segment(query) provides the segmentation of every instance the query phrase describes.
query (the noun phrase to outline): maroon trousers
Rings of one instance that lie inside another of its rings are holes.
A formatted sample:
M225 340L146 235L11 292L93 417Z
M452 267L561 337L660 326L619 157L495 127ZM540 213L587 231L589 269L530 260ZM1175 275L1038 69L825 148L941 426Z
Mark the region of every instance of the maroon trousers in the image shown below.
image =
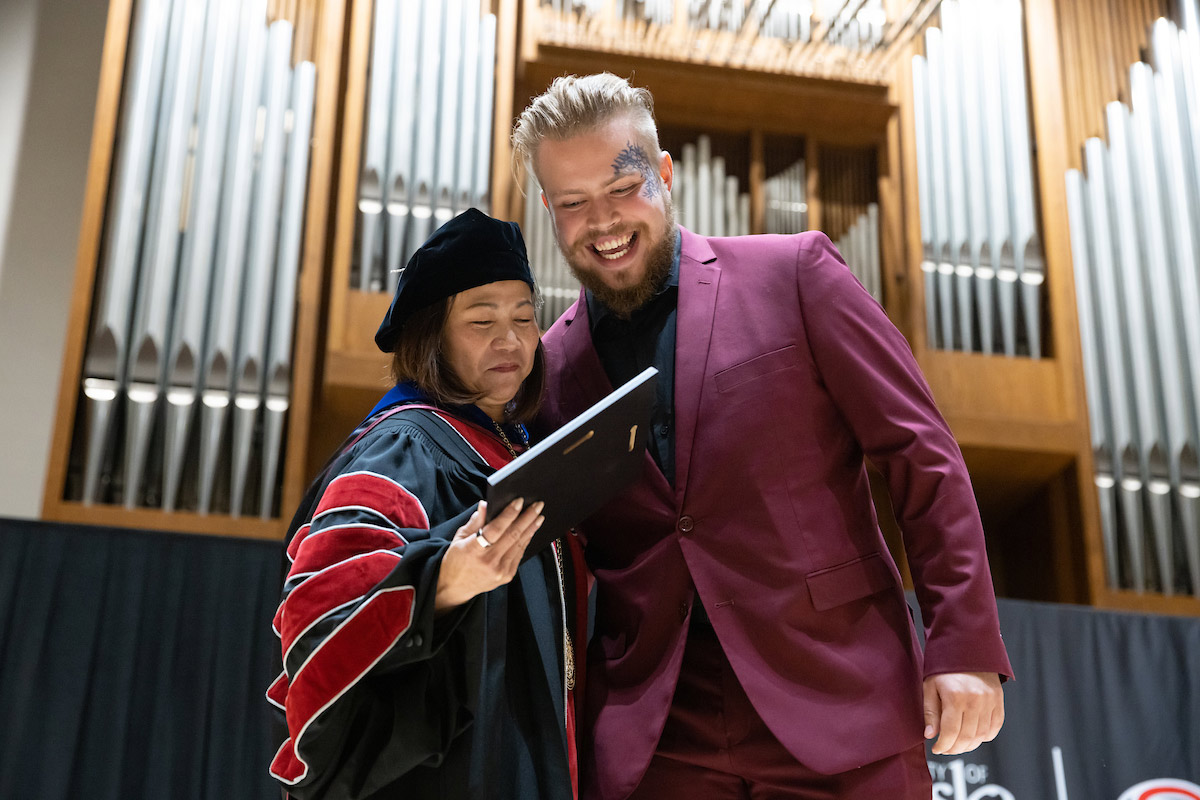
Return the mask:
M711 628L693 624L684 656L680 679L660 743L647 772L630 800L871 800L929 800L933 789L922 745L891 757L839 775L822 775L805 768L777 741L748 700Z

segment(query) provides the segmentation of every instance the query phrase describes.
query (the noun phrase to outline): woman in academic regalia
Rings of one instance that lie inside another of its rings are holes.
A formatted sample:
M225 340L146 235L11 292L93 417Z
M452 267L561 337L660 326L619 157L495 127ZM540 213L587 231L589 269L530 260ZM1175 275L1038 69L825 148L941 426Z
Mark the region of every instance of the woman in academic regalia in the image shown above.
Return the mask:
M536 289L518 227L470 209L439 228L408 262L375 342L392 355L396 385L348 439L313 486L292 525L287 548L290 566L274 627L281 640L284 670L267 695L285 714L288 735L271 764L271 773L295 798L494 798L572 800L576 791L574 711L579 614L584 612L582 560L569 533L522 563L525 546L541 523L541 503L524 509L517 500L485 525L485 478L528 446L524 424L537 411L543 384L543 356L535 314Z

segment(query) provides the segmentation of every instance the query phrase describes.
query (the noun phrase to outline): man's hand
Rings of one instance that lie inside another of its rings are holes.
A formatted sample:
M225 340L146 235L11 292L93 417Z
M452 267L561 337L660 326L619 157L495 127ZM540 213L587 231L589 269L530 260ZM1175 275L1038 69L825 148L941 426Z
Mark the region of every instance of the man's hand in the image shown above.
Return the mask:
M929 740L938 737L932 748L933 754L950 755L966 753L995 738L1004 721L1003 693L998 675L994 673L947 673L930 676L924 680L924 737Z

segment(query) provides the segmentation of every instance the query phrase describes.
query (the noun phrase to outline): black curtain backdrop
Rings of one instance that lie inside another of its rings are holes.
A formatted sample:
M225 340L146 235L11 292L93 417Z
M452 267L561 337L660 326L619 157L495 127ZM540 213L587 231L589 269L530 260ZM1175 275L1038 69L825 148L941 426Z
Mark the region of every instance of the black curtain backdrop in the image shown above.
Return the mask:
M193 800L276 800L281 796L266 772L279 737L263 693L277 673L279 656L270 625L277 603L283 564L281 543L100 528L0 519L0 800ZM1200 619L1096 611L1086 608L1000 600L1001 623L1018 679L1006 687L1007 722L999 738L968 755L929 758L936 800L1174 800L1200 798Z
M278 601L283 562L281 543L7 520L0 520L0 798L7 800L123 800L280 798L267 770L276 742L264 691L277 673L278 651L270 626Z

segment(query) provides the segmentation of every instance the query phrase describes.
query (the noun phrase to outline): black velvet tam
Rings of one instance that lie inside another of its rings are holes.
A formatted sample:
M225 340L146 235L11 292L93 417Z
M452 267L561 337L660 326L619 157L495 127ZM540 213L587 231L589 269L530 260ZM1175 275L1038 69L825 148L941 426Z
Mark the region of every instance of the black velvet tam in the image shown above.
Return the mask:
M522 280L535 290L535 284L522 235L516 223L494 219L474 208L470 208L439 227L414 254L401 272L394 298L375 336L376 345L385 353L393 352L400 330L413 312L468 289L497 281Z

